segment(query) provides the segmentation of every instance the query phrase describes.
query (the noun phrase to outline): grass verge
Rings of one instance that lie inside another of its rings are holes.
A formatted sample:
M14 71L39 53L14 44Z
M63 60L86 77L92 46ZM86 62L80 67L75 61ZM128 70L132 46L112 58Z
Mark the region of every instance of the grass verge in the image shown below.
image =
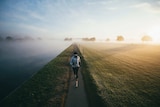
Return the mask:
M105 107L108 105L106 104L105 104L103 99L99 96L97 87L93 78L90 73L90 71L86 62L86 61L83 56L79 48L77 48L80 54L81 58L81 63L82 61L81 66L81 71L83 76L84 82L85 87L89 103L89 106L92 107Z
M69 55L70 57L72 50L73 52L73 47L72 45L65 50L59 55L54 59L52 60L47 64L36 74L29 80L26 82L12 94L2 101L0 106L3 107L63 107L65 102L66 95L68 91L69 75Z
M160 77L160 59L159 61L160 55L160 46L148 45L125 44L118 44L96 43L86 43L84 44L79 44L82 46L79 46L82 54L85 60L84 63L87 63L84 65L85 69L84 71L83 69L84 78L86 85L87 93L89 94L90 100L94 101L96 102L90 102L94 104L97 102L92 95L96 93L95 98L97 96L101 98L100 102L104 101L106 105L104 106L113 107L159 107L160 103L160 83L159 85ZM92 81L91 83L89 82Z

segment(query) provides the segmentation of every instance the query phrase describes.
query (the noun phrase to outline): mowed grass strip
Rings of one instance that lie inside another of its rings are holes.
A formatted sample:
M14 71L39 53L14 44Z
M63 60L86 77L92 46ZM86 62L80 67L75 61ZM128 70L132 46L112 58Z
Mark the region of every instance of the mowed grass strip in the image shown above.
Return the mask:
M94 81L98 90L98 93L109 107L159 107L160 103L160 53L160 46L152 45L147 45L125 44L118 44L98 43L83 43L85 44L80 44L79 47L83 56L87 63L88 69L88 70Z
M81 58L81 72L83 76L83 78L85 89L87 95L89 107L104 107L106 106L102 99L97 93L97 91L98 91L93 78L92 77L89 71L89 69L86 61L84 57L83 57L81 52L82 52L79 46L81 45L75 44L75 49L77 49L76 52L77 50Z
M1 104L1 107L60 107L64 106L66 96L68 89L69 74L70 70L69 65L69 58L73 50L73 46L72 45L65 50L59 55L54 59L47 64L36 74L29 80L26 82L12 94L5 99Z

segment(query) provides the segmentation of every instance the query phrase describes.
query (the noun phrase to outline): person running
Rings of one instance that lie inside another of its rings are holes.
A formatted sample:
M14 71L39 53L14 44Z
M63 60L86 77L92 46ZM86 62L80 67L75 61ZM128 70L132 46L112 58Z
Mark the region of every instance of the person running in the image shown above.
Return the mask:
M72 67L74 74L74 76L76 80L75 86L77 89L78 85L78 71L80 67L80 63L81 63L80 57L79 57L77 52L74 52L73 56L71 57L70 64Z

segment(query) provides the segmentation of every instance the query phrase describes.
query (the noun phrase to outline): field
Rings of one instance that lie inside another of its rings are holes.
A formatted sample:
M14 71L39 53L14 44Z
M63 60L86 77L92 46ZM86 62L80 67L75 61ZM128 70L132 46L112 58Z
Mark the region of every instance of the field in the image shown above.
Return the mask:
M104 101L106 106L111 107L159 107L160 105L160 46L156 45L136 44L120 44L100 43L96 43L92 42L90 43L82 43L78 45L81 52L87 64L88 70L97 88L97 93ZM91 90L93 89L88 89Z

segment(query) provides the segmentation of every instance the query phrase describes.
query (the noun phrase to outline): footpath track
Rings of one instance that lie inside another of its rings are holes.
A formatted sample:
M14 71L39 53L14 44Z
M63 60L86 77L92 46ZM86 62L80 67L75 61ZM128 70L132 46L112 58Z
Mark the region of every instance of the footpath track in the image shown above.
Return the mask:
M71 76L72 75L70 79L69 91L68 93L66 102L65 107L88 107L88 102L87 97L84 86L82 74L81 76L81 73L79 69L79 75L78 73L79 77L79 87L77 88L75 88L75 80L72 72Z
M70 73L71 71L70 75L71 75L69 82L69 89L66 101L65 107L89 107L88 101L84 85L84 81L81 73L81 68L80 68L78 73L79 79L78 77L79 84L78 88L75 88L75 80L74 75L72 69L70 69ZM78 49L76 45L74 45L73 51L78 51Z

